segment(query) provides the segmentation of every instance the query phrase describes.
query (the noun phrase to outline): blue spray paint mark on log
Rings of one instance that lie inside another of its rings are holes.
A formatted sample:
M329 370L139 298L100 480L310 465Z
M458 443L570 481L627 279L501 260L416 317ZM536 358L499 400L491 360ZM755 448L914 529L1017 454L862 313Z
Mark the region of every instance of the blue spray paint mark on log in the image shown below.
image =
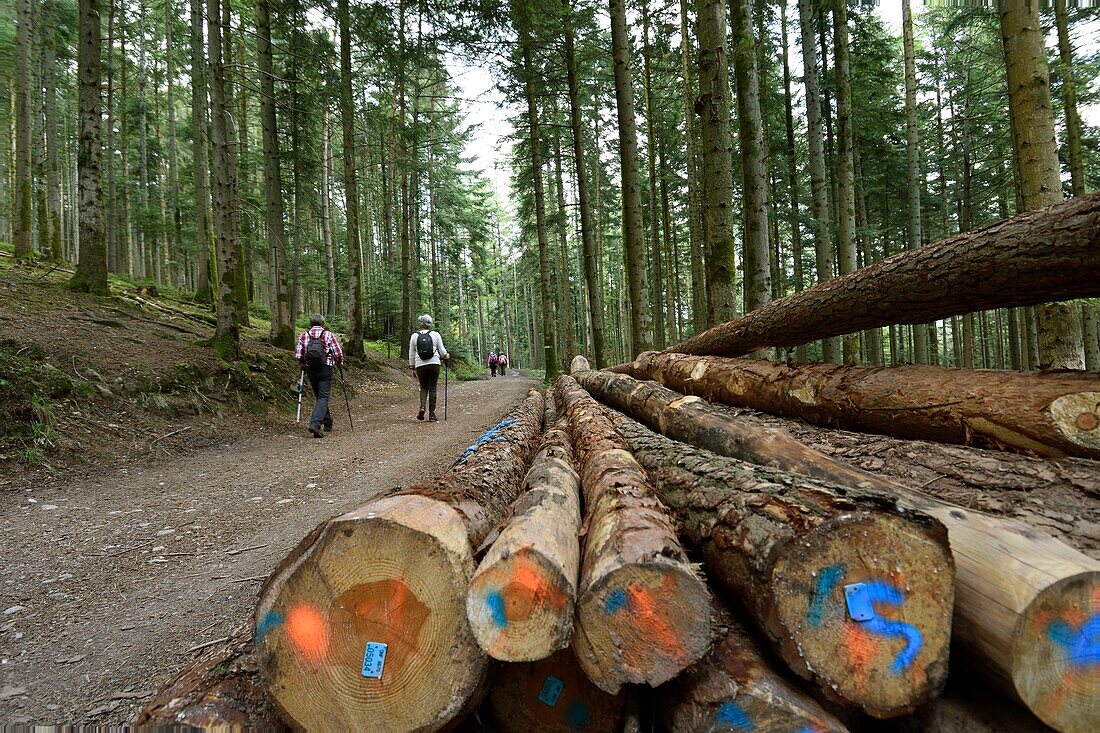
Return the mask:
M610 614L624 607L627 602L627 597L625 591L621 589L617 589L607 596L604 603L604 608L606 613Z
M751 720L741 707L731 702L725 702L719 707L714 721L732 726L735 730L753 731L755 727Z
M910 624L885 618L877 615L871 619L862 623L863 628L880 635L888 637L902 638L906 640L906 646L899 652L891 666L891 671L896 674L903 672L911 665L923 645L923 637L919 630ZM865 583L865 591L868 595L872 604L899 606L904 602L904 592L891 584L881 580Z
M1100 614L1093 614L1079 629L1075 630L1065 620L1059 619L1048 625L1047 634L1052 642L1063 649L1066 655L1068 664L1073 667L1089 667L1100 664Z
M579 730L586 729L589 721L589 710L587 705L581 700L576 700L571 705L567 714L567 721L571 728Z
M504 442L508 439L497 434L500 430L514 423L515 419L504 419L492 427L476 439L474 443L467 447L463 453L455 462L456 464L465 462L472 455L483 445L487 443L498 442Z
M273 628L282 624L284 620L282 613L278 611L273 610L268 612L257 626L256 631L255 639L257 643L262 642L267 633Z
M508 620L506 615L504 599L499 591L492 591L486 595L486 603L490 611L493 622L500 628L505 628L508 624Z
M824 568L819 572L816 585L807 614L808 620L812 628L818 628L822 624L824 615L827 608L829 596L840 582L847 570L842 564L834 564Z

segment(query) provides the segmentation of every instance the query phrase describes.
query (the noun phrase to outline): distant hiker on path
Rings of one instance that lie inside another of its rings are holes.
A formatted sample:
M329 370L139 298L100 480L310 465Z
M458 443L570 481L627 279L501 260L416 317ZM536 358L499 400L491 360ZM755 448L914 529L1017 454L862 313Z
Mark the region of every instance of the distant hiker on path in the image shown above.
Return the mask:
M498 356L498 366L500 373L502 377L506 376L506 371L508 364L508 358L505 353L501 352Z
M487 363L491 373L491 377L495 377L497 372L498 360L496 353L491 351L489 354Z
M426 314L419 317L420 330L411 335L408 356L410 366L420 385L420 408L417 416L417 420L424 420L426 403L429 422L436 422L437 384L441 363L440 358L445 361L449 361L449 355L438 332L431 329L433 322L431 315Z
M309 381L316 400L308 429L315 438L324 438L324 433L333 429L333 419L328 407L328 403L333 377L333 367L342 364L343 356L341 345L333 333L324 328L325 318L319 314L315 314L310 317L310 328L302 333L298 339L295 356Z

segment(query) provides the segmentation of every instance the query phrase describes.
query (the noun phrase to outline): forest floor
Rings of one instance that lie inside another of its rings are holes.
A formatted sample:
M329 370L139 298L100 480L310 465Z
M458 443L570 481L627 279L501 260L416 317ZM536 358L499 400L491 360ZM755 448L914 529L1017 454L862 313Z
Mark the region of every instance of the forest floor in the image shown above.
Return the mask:
M0 364L0 387L15 401L20 387L40 396L31 413L38 435L12 435L18 409L8 409L0 467L0 722L125 724L133 720L161 684L195 655L193 647L228 636L250 617L260 583L281 558L322 520L357 506L374 492L437 476L487 427L521 399L535 382L523 376L450 383L448 420L435 423L416 421L416 387L400 362L373 355L366 365L346 370L352 391L353 432L338 392L333 397L334 432L322 440L310 439L303 426L296 427L288 394L297 372L287 355L258 341L246 341L248 374L226 369L196 340L211 329L184 318L140 311L114 299L67 295L24 274L0 268L0 357L32 352L59 373L52 396L49 381L12 385L12 360ZM302 412L313 407L308 388Z

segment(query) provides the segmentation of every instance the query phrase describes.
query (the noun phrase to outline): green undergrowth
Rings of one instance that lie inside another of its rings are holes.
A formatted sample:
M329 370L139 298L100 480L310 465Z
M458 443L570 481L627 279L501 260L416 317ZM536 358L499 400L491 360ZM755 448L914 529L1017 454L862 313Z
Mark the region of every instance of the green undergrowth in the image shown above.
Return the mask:
M75 382L67 375L44 361L45 353L41 346L31 341L22 342L3 338L0 342L0 435L0 449L15 451L23 462L38 463L56 445L57 405L71 396L87 397L90 393L90 387Z

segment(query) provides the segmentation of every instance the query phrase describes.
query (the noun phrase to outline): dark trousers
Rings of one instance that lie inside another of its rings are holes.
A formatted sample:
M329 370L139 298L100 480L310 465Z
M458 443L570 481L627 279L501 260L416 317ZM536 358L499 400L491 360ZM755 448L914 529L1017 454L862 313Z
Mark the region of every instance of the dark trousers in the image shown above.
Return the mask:
M310 422L310 426L319 426L332 427L333 421L328 405L334 370L332 366L324 366L317 368L312 368L307 366L305 372L316 400Z
M495 377L496 375L497 369L497 365L495 364L491 364L490 366L491 376Z
M507 365L501 364L499 365L498 366L501 377L506 376L506 373Z
M440 364L426 364L416 368L416 372L420 388L420 409L424 411L427 401L427 408L430 416L434 416L437 402L437 387L440 368Z

